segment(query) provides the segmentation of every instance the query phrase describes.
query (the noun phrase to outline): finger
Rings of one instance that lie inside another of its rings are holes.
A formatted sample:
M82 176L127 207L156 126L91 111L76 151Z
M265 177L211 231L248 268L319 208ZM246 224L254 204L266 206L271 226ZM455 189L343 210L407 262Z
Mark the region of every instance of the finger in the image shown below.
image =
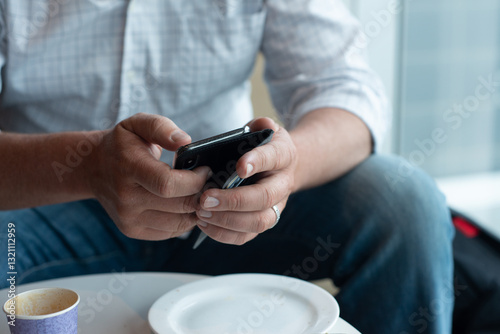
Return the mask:
M120 229L122 233L131 238L146 240L162 240L178 236L193 229L197 222L199 222L195 214L176 214L163 212L152 210L145 210L132 221L130 221L126 224L121 225ZM151 233L152 229L158 231L158 235L152 235Z
M153 157L146 158L136 162L136 170L133 176L135 181L140 185L155 195L165 198L172 198L193 195L201 191L211 173L209 167L200 167L193 170L180 170L172 169L169 165L157 160L152 161Z
M200 191L211 173L209 167L200 167L191 171L187 170L174 170L167 164L159 160L159 156L156 145L146 143L136 135L128 143L128 147L133 147L136 149L130 149L123 154L123 166L127 166L127 172L134 180L137 183L155 195L166 198L178 197L192 195Z
M214 212L206 211L201 209L196 212L197 216L202 222L232 231L246 233L261 233L275 226L277 220L277 216L273 208L267 208L267 209L255 212ZM280 213L286 205L280 202L277 206Z
M212 239L225 244L241 245L255 238L259 234L253 233L246 233L233 231L222 228L214 225L206 224L207 225L202 224L198 224L198 227Z
M131 238L141 240L156 241L165 240L178 237L187 232L187 231L182 232L178 231L179 232L164 231L151 228L147 227L147 228L142 229L140 233L135 236L130 236Z
M190 230L196 226L198 220L195 214L178 214L172 213L153 210L146 210L139 215L138 219L141 223L143 228L144 227L155 229L161 231L174 233L178 232L182 234Z
M199 191L205 182L208 174L208 169L200 169L194 172L173 170L166 164L158 160L160 155L154 143L172 151L182 145L189 143L191 139L186 133L181 130L169 119L165 117L157 115L152 115L140 113L133 116L123 121L119 125L125 131L132 132L137 140L132 139L130 144L140 149L132 150L125 157L130 165L134 167L132 169L133 176L137 183L156 195L167 198L191 195Z
M173 121L166 117L158 115L139 113L127 119L126 119L118 124L125 129L139 136L147 142L157 144L170 151L174 151L181 146L191 142L190 136L178 127Z
M201 194L197 194L188 196L169 198L165 198L155 195L141 187L137 187L137 189L134 193L134 195L126 199L124 204L138 206L146 210L153 210L174 213L191 213L195 212L199 205L198 205Z
M177 237L193 229L197 222L199 222L195 214L178 214L168 213L152 210L148 210L143 212L132 222L126 225L121 226L120 230L128 237L141 240L162 240Z
M243 178L247 178L260 172L283 169L291 165L296 153L295 147L288 134L285 130L278 130L274 135L272 141L266 144L253 149L242 156L238 161L236 167L239 176Z
M289 195L291 182L289 174L278 172L266 173L265 177L254 184L231 189L222 190L214 188L206 190L200 197L200 204L202 209L210 211L240 211L247 212L264 210L271 207L275 204L280 202Z

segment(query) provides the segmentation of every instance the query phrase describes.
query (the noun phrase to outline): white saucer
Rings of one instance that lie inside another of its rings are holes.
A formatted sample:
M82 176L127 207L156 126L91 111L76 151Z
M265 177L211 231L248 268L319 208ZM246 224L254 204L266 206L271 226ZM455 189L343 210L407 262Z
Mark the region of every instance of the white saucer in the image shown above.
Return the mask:
M214 277L205 279L184 285L167 293L158 299L149 310L148 319L152 332L160 334L172 333L185 334L229 334L250 333L254 334L299 333L324 333L332 329L339 316L339 307L335 299L328 292L313 284L300 280L283 276L263 274L235 274Z

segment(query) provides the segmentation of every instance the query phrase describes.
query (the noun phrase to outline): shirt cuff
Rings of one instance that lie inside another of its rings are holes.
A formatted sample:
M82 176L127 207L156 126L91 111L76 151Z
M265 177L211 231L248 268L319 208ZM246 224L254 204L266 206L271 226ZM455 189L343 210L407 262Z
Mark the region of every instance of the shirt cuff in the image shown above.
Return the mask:
M308 99L296 106L290 117L285 116L283 120L287 128L293 128L299 123L301 118L308 113L314 110L322 108L338 108L352 113L360 118L367 126L370 131L373 142L373 151L375 152L381 148L386 134L389 129L390 121L390 111L385 96L376 94L369 86L360 86L352 83L351 87L345 85L340 91L338 88L325 90L311 98Z

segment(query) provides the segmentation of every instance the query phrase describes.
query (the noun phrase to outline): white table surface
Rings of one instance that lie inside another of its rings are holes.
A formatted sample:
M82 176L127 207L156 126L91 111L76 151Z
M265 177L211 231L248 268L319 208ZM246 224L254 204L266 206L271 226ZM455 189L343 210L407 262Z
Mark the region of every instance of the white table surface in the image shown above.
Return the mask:
M184 284L201 279L208 276L174 273L119 273L79 276L44 281L16 286L18 294L28 290L45 287L61 287L75 290L80 296L79 313L79 334L85 334L147 334L151 333L147 320L147 316L149 309L156 300L167 292ZM340 318L337 322L332 333L359 334L357 330ZM0 316L0 333L9 333L6 316ZM7 299L7 289L2 289L0 293L0 299L2 307Z

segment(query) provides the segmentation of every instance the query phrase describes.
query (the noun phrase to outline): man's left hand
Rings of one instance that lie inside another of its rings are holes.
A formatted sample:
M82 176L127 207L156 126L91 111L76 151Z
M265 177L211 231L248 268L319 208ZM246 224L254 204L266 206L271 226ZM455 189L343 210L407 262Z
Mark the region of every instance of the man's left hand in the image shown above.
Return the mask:
M272 207L276 205L282 213L289 197L294 187L294 176L297 163L296 148L288 132L282 127L269 118L258 118L248 124L253 132L265 129L271 129L275 131L272 141L245 154L239 159L236 167L238 174L241 178L247 178L260 172L259 179L255 184L231 189L210 189L205 191L200 198L200 207L197 211L197 215L200 220L198 227L213 239L222 243L241 245L254 238L259 234L273 227L278 217Z

